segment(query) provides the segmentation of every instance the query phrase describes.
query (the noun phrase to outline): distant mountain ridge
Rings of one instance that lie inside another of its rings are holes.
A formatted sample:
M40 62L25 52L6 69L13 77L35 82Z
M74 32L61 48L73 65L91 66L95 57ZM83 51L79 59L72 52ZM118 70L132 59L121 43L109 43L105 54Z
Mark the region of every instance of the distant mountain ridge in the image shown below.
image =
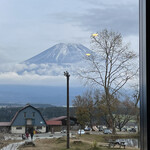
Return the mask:
M92 53L92 51L86 47L81 44L75 44L69 43L67 44L63 43L59 43L46 50L39 54L25 61L24 62L24 63L29 64L40 64L55 63L59 64L64 63L75 63L79 62L85 57L87 53Z

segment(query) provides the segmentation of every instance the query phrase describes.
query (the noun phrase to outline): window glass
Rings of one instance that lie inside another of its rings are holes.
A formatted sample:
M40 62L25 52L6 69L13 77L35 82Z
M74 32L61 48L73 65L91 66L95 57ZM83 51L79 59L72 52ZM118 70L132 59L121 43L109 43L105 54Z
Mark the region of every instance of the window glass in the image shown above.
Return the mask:
M16 127L17 130L22 130L22 127Z
M35 112L34 113L33 111L32 116L35 117Z
M26 112L24 112L24 117L26 117Z
M35 129L42 129L42 126L39 126Z
M70 132L90 144L84 149L88 149L94 145L98 148L99 143L102 143L100 148L103 149L105 144L112 146L126 146L126 148L138 149L140 145L139 141L140 135L140 108L139 103L140 99L139 92L139 0L126 0L122 1L116 0L46 0L12 0L0 0L0 34L1 32L0 42L0 126L4 125L8 127L14 116L18 117L20 115L14 115L20 110L25 107L35 107L38 111L29 108L29 114L24 108L22 116L24 120L24 125L34 126L39 128L46 123L53 129L53 133L61 128L67 129L67 114L71 116L70 123ZM69 113L67 113L67 104L70 106ZM85 136L78 136L83 133ZM34 114L39 112L39 115ZM78 150L78 147L73 148Z
M26 125L27 124L28 125L32 125L32 119L27 119Z

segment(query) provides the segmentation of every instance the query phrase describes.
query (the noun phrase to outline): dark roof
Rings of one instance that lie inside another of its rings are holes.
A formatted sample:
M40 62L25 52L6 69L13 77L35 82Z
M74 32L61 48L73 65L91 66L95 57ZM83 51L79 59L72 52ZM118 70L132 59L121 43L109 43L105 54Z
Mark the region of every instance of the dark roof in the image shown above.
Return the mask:
M62 122L60 121L50 120L48 120L46 121L47 125L62 125Z
M11 124L11 122L0 122L0 126L10 126Z
M20 112L28 107L31 107L39 112L41 116L45 122L46 124L46 122L41 113L39 110L29 104L27 104L27 105L18 111L13 118L10 124L11 126L12 124L18 115L19 113Z

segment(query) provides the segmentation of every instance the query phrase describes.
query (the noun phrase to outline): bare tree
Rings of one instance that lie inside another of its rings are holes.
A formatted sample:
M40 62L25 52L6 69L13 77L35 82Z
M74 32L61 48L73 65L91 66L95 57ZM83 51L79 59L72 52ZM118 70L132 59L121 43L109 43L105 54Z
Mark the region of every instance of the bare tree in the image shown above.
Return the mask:
M110 118L110 122L112 122L112 127L114 135L116 133L115 128L115 119L111 110L112 101L111 97L116 95L116 94L127 82L129 80L133 77L136 71L135 66L133 66L136 55L134 52L129 50L129 44L123 44L122 37L120 33L116 33L105 29L97 34L99 35L97 36L91 36L93 53L89 56L85 58L86 60L86 67L81 69L79 72L79 78L80 76L84 80L86 84L88 83L92 85L96 86L102 89L104 93L105 97L105 101L107 106L106 108L109 116Z

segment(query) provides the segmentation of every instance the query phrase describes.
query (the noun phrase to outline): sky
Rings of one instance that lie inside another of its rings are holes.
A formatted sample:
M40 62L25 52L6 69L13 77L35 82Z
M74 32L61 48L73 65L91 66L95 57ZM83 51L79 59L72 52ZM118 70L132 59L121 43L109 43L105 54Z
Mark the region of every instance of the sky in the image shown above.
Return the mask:
M32 57L58 43L80 43L90 48L90 38L91 34L102 30L106 28L111 30L122 34L125 42L130 42L131 48L133 50L138 54L139 34L139 0L72 0L0 0L0 57L0 83L12 83L18 83L22 81L26 83L26 80L31 79L35 80L35 83L39 78L39 84L43 81L47 82L46 79L51 77L43 77L33 74L29 76L28 75L20 76L13 71L11 66L10 72L8 69L11 63L15 66L19 67L19 63ZM3 68L7 68L6 74ZM51 78L53 82L54 79ZM4 66L7 64L7 67Z

